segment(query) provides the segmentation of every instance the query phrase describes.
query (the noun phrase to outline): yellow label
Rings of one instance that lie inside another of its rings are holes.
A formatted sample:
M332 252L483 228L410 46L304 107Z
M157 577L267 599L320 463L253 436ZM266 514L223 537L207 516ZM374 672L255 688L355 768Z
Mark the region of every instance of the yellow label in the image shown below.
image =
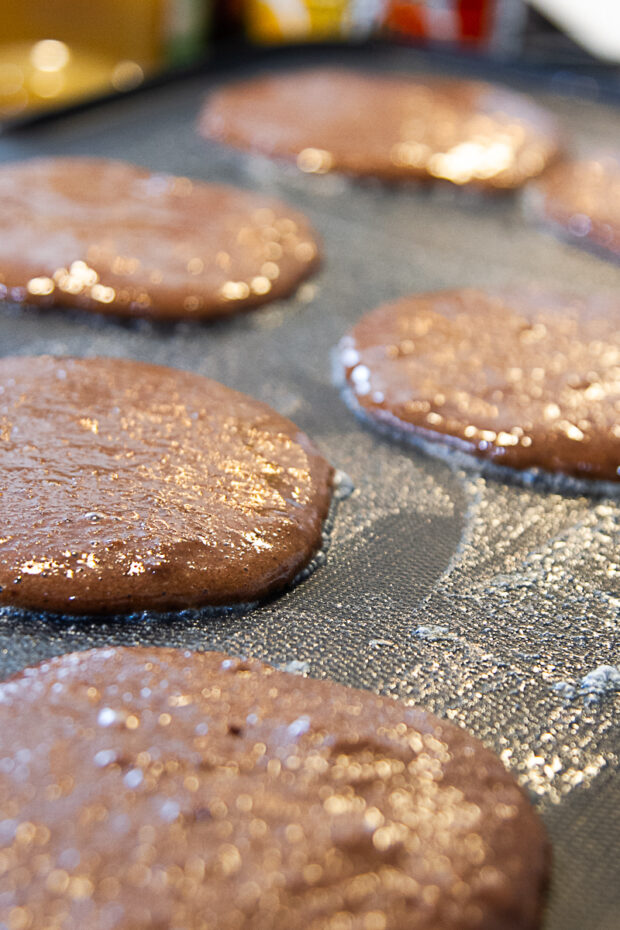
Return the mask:
M252 38L266 42L275 42L293 39L321 39L345 35L348 30L351 0L247 0L246 11L248 32Z

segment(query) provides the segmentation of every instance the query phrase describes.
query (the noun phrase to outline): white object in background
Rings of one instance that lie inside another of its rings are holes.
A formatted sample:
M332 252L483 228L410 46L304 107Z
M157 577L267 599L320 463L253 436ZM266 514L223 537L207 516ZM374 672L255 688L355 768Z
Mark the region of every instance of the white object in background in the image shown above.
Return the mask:
M349 7L351 7L348 18L348 24L351 34L355 36L364 36L369 34L382 20L383 15L387 0L352 0Z
M597 57L611 61L620 62L620 0L527 0L531 5L579 44Z

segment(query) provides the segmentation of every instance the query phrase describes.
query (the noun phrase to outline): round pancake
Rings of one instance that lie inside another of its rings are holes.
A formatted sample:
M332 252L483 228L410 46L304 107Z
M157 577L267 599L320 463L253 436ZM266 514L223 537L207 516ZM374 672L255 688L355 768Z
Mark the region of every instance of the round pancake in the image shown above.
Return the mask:
M459 290L406 297L365 315L341 342L339 353L349 392L357 408L374 422L393 429L399 435L426 440L431 451L437 442L452 448L515 469L538 469L586 479L619 480L620 452L620 306L606 298L577 299L533 290L501 294L472 290Z
M191 930L523 930L538 928L549 853L542 827L525 796L498 759L464 731L425 712L373 694L279 672L261 663L171 649L109 648L60 657L26 671L0 687L0 827L5 841L0 896L10 926L97 930L174 927Z
M332 469L297 426L261 403L201 376L168 368L119 359L22 357L0 359L0 604L81 614L253 602L285 587L307 565L321 545L321 529L330 504Z
M620 163L613 158L605 157L597 160L561 162L548 171L533 187L533 197L530 201L541 218L552 223L555 228L568 236L574 244L595 248L607 257L620 259Z
M305 217L280 202L250 192L157 173L122 162L83 158L56 158L19 162L0 167L0 295L15 301L75 306L102 314L159 319L203 319L227 315L290 294L319 264L317 239Z
M512 189L539 174L557 154L559 142L555 121L527 97L486 83L431 77L418 78L365 74L342 70L324 69L277 74L225 86L210 95L198 125L203 136L271 156L295 159L301 171L320 174L333 170L359 176L375 176L390 180L409 178L446 180L455 184L494 189Z

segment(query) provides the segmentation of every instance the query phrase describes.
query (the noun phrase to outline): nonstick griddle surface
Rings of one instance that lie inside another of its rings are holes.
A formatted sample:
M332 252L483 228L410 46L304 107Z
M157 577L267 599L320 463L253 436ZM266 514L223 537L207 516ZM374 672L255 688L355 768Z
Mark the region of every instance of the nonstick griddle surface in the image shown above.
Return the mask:
M210 86L269 66L269 58L244 67L234 62L219 71L0 137L0 161L39 155L81 154L123 158L154 169L240 186L285 198L308 214L325 241L325 269L294 298L216 325L120 323L76 313L5 306L0 309L0 354L59 354L125 356L196 371L268 402L315 438L332 463L350 476L356 490L338 507L326 564L292 592L245 614L212 616L201 612L94 619L57 617L0 609L0 673L5 676L51 655L113 643L168 645L250 654L309 675L328 678L416 702L468 728L498 752L531 793L548 825L555 848L554 882L545 930L616 930L620 925L620 785L618 778L620 695L612 672L599 669L620 664L619 626L620 590L620 500L555 494L541 486L523 487L461 471L373 433L355 420L332 383L330 352L346 329L373 306L411 292L464 285L493 286L537 282L585 294L595 289L618 294L620 268L556 240L529 224L517 199L356 183L337 177L304 177L290 168L202 141L194 130L199 107ZM559 115L578 152L620 146L620 123L616 110L579 99L560 98L525 87ZM403 49L370 53L338 53L343 63L413 72L434 65ZM293 58L277 55L276 66L331 61L329 50L313 50Z

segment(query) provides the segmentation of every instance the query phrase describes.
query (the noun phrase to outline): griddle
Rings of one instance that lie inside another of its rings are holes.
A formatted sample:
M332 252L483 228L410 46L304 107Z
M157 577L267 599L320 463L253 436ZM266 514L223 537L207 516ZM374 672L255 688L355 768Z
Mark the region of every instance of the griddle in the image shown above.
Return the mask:
M0 611L0 674L4 677L52 655L109 644L153 644L250 654L300 674L327 678L417 703L469 729L500 755L533 797L554 841L554 876L544 930L616 930L620 925L620 782L618 777L620 694L611 667L620 664L620 501L613 498L560 493L541 484L526 486L459 469L374 433L355 419L332 382L331 349L365 310L408 293L446 287L512 285L535 281L579 293L619 291L620 267L559 241L534 226L524 214L519 198L471 196L462 191L353 182L336 176L308 177L289 167L203 141L194 131L199 107L212 85L274 68L333 62L411 73L437 68L437 59L403 48L356 51L321 49L224 61L204 74L0 136L0 162L43 154L120 157L157 170L240 186L284 198L308 214L325 241L325 268L292 299L213 325L122 323L59 309L43 310L7 305L0 307L0 354L64 354L130 357L195 371L264 400L314 437L330 460L350 477L355 490L338 506L325 564L295 589L250 611L147 613L105 619L60 617L5 608ZM504 72L504 84L528 91L558 115L577 153L620 147L620 122L614 107L576 96L558 96L515 72ZM475 76L483 66L461 60L451 70Z

